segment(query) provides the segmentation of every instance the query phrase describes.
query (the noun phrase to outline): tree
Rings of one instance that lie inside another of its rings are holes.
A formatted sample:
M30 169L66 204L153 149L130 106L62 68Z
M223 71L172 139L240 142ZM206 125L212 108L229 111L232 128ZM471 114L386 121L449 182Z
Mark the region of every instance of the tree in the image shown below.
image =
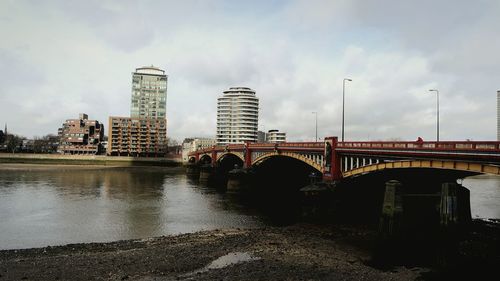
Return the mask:
M51 134L49 134L42 137L34 137L33 144L33 152L36 153L53 153L57 151L57 149L59 141L59 137Z
M20 150L20 145L21 147L23 138L17 135L13 135L9 134L6 138L6 142L7 150L10 152L15 153L15 152Z
M166 145L165 150L168 153L172 153L177 154L180 150L180 146L178 141L169 137L167 137Z

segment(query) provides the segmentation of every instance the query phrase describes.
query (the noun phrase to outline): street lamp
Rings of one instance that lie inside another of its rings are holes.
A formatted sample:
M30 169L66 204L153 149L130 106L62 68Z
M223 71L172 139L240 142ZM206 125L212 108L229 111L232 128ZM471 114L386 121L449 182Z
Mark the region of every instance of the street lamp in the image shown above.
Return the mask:
M315 114L315 136L316 142L318 141L317 132L318 127L317 126L317 112L313 112L311 113Z
M436 89L430 89L429 92L436 92L437 96L437 142L439 142L439 91Z
M345 98L345 82L348 81L352 81L352 79L346 78L344 78L343 81L343 94L342 99L343 97L342 104L342 142L344 142L344 116Z

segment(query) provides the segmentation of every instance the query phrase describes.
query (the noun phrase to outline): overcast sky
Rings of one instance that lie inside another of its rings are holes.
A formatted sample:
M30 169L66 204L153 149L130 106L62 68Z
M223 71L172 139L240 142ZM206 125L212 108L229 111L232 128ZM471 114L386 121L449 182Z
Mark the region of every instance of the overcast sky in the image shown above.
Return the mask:
M311 112L318 112L318 137L341 135L343 78L351 78L346 87L345 112L346 140L382 140L393 139L414 140L419 136L426 140L434 140L436 136L436 94L427 91L432 88L440 90L440 140L496 140L496 91L500 89L500 0L402 1L367 0L241 1L195 0L171 1L42 1L0 0L0 129L7 123L10 132L29 137L55 133L65 119L75 118L83 112L107 125L109 116L130 116L131 74L137 66L154 65L164 69L169 76L167 98L168 136L178 140L194 136L214 137L216 129L216 100L228 87L243 86L255 89L260 101L259 130L277 129L287 132L289 141L312 141L315 136L315 115Z

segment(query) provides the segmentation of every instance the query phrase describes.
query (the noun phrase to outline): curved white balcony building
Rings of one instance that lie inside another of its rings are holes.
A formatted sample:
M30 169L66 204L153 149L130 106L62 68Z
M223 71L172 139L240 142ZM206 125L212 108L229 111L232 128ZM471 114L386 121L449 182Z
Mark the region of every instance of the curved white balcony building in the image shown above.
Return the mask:
M216 139L218 145L251 142L257 142L259 100L255 95L255 91L249 88L243 87L232 87L223 92L223 96L218 98L217 117L217 130Z

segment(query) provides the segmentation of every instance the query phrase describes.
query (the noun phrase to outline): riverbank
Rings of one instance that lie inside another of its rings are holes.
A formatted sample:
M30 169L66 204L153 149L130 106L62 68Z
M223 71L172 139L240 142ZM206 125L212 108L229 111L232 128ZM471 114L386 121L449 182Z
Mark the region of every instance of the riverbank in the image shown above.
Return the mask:
M31 164L42 164L65 165L88 165L111 166L181 166L181 157L131 157L96 155L72 155L50 154L22 154L0 153L0 163Z
M480 222L466 239L461 250L464 257L459 261L468 263L466 267L456 264L444 271L436 271L425 265L385 264L383 268L373 266L373 251L375 247L376 233L365 228L344 226L323 226L304 224L278 228L272 227L253 229L234 229L209 231L139 240L130 240L107 243L76 244L33 249L0 251L0 280L215 280L413 280L471 276L479 278L487 273L480 266L493 267L498 260L498 226L492 231L479 230L486 225ZM494 257L488 256L493 253Z

